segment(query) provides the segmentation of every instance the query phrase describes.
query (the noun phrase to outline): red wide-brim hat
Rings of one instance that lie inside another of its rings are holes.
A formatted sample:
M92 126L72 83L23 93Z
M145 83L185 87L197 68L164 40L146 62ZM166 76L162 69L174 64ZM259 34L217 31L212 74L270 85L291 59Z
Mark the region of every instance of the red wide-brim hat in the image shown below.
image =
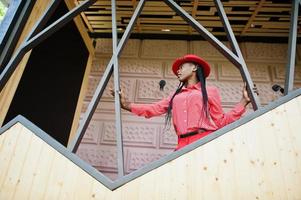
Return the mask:
M188 54L183 57L177 58L174 62L172 66L172 69L175 75L177 75L177 72L180 66L185 63L190 62L196 63L200 65L203 69L204 75L206 77L208 77L210 73L210 66L208 62L207 62L203 59L197 56L192 54Z

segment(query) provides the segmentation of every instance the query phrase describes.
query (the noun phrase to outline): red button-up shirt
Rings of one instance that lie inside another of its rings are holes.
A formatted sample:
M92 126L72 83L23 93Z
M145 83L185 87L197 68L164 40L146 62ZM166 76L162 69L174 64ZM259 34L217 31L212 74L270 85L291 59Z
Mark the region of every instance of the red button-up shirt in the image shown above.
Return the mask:
M202 95L201 91L200 82L196 84L182 89L182 91L174 97L173 103L172 116L173 124L177 135L183 134L203 128L210 131L214 131L240 118L245 111L245 107L239 103L231 110L225 114L221 106L221 98L219 92L217 88L212 86L206 88L208 96L208 102L209 118L206 117L202 109L203 107ZM166 113L171 98L173 94L172 94L158 102L151 104L139 104L131 103L131 112L139 116L143 116L147 118L160 115Z

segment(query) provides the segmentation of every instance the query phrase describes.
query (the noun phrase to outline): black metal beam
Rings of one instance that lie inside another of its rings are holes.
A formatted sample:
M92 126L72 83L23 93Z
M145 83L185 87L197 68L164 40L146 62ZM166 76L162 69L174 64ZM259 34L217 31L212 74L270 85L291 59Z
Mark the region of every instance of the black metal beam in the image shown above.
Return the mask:
M295 65L296 47L297 39L298 17L299 5L300 1L298 0L293 0L292 3L291 15L290 24L289 45L288 43L288 59L286 69L286 74L284 90L284 95L286 95L293 90L294 77Z
M117 35L116 14L116 0L111 0L112 20L112 43L113 48L114 72L114 80L115 100L115 117L116 137L117 148L118 162L118 177L120 177L124 176L124 160L122 130L121 112L120 103L120 97L119 93L120 89L119 70L118 57L117 50L118 40Z
M53 0L53 1L48 7L45 12L36 23L35 25L29 33L25 40L24 40L25 42L32 37L42 29L45 25L53 13L56 9L60 2L60 0ZM15 55L19 54L21 49L19 48ZM3 66L3 64L0 60L1 66ZM6 62L5 65L7 64ZM11 58L11 55L10 56Z
M241 53L240 54L240 49L235 37L228 19L223 7L223 6L220 0L214 0L215 5L217 9L219 16L221 20L229 42L233 52L239 57L240 57Z
M35 24L34 26L28 35L25 41L28 41L30 39L43 29L46 24L52 15L55 11L58 5L60 4L61 0L53 0L49 5L44 13Z
M230 50L221 42L204 27L190 15L175 2L176 1L170 0L164 0L166 4L170 7L179 15L189 24L199 32L203 38L204 38L211 44L221 53L232 62L235 66L239 66L240 64L240 59Z
M242 54L239 46L232 29L227 16L225 12L222 4L220 0L214 0L214 2L225 30L233 52L238 56L240 60L240 64L235 66L239 69L243 79L246 82L248 94L251 100L252 105L254 110L257 110L261 105L260 106L260 101L257 95L252 88L254 87L254 84L252 80L246 64Z
M68 145L68 149L75 153L76 152L88 126L91 120L96 108L98 103L111 76L113 71L114 57L115 56L112 56L108 65L107 66L105 71L97 87L90 103L86 111L82 121L72 142ZM124 47L137 20L140 14L145 3L145 0L140 0L130 21L121 39L118 44L117 49L115 53L116 56L119 57Z
M0 27L0 72L2 71L9 61L12 55L20 37L27 20L32 10L33 6L35 2L34 0L27 0L29 1L21 0L15 0L17 1L12 1L10 7L9 7L4 19L1 24Z
M42 31L37 34L27 41L23 42L23 43L16 53L4 69L0 75L0 93L15 70L19 63L22 59L26 52L33 48L41 42L46 39L52 34L57 31L76 16L86 9L96 1L97 0L86 0L86 1L82 3L70 11L50 25ZM33 31L33 34L37 32ZM39 25L36 27L40 27ZM47 13L44 14L47 15Z

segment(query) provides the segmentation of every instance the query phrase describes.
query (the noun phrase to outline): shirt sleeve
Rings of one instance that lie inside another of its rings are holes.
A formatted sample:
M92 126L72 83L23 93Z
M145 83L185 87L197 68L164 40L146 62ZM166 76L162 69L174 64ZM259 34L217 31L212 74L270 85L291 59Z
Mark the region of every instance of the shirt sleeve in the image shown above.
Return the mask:
M219 92L217 88L213 88L212 91L212 92L208 99L209 107L209 112L212 119L216 125L220 128L235 121L239 119L246 110L244 106L240 103L236 104L234 108L232 108L229 112L225 113L224 112L221 105L221 98Z
M152 117L161 115L167 112L168 107L170 99L170 97L166 98L165 98L158 102L150 104L140 104L132 103L130 104L131 110L131 112L139 116L143 116L146 118L150 118Z

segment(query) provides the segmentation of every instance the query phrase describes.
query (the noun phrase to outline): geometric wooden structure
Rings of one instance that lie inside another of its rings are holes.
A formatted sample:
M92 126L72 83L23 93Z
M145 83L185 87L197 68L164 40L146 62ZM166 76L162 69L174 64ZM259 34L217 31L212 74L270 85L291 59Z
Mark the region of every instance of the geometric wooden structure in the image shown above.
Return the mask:
M289 32L290 12L292 2L283 0L274 1L260 0L252 0L244 1L229 0L222 1L236 37L240 38L249 37L263 36L267 38L272 37L287 37ZM166 38L179 35L188 39L197 38L198 32L193 29L162 1L151 1L146 2L145 9L141 14L136 28L133 32L138 38L139 34L150 37L153 35L165 36ZM195 19L205 26L207 30L217 36L225 36L226 34L221 23L215 6L213 0L192 0L190 1L176 1L179 5L192 15ZM82 15L90 33L93 37L111 36L111 23L109 22L111 13L111 4L110 0L99 0L92 6L87 9ZM138 1L134 0L123 0L117 2L117 26L120 33L124 31L131 15Z
M227 127L217 131L213 137L221 136L207 143L200 140L152 164L152 170L148 166L114 182L110 181L99 172L93 169L33 124L20 116L13 120L0 130L0 199L18 199L22 198L39 199L43 198L56 199L156 199L261 199L301 199L301 192L299 187L301 183L301 135L298 129L301 118L301 90L299 89L265 107L264 111L257 111L248 119L244 118L233 124L231 128Z
M240 120L239 123L235 123L235 124L219 131L218 131L214 134L213 134L209 137L205 138L205 139L198 142L188 148L186 148L182 151L180 151L171 155L171 156L164 159L152 165L148 166L148 168L143 168L141 172L141 170L136 172L135 173L117 180L116 182L110 182L108 179L107 182L108 182L106 186L107 186L111 189L117 188L118 187L125 183L127 182L125 181L131 180L138 177L138 175L136 174L142 175L144 171L143 170L149 171L154 168L161 166L162 162L166 163L172 159L176 158L185 153L192 150L197 147L210 141L214 139L219 136L223 135L225 133L230 129L236 128L243 123ZM116 53L116 45L114 45L115 50L111 61L111 65L115 64L114 65L114 70L117 71L115 67L116 65L116 60L118 56L119 55L115 55L120 53L122 48L119 48L118 49ZM71 152L67 150L62 150L67 154L71 156L72 157L76 157ZM32 44L34 43L35 39L31 39L29 37L27 43ZM26 48L22 49L22 50L26 51L32 46L27 44ZM172 7L172 5L173 1L166 0L167 3L168 1ZM41 37L42 33L36 36L36 38L37 38ZM105 178L98 174L97 176L99 176L103 178L101 179L107 180ZM6 182L6 178L3 183L3 184L10 183L8 182L10 181ZM7 171L9 169L4 168L3 172ZM197 27L201 27L195 23L193 24ZM257 114L259 113L263 114L263 111L259 112L257 112ZM86 1L86 5L87 4L91 2ZM248 117L249 120L253 117ZM242 63L241 59L240 61L240 65ZM5 143L4 139L3 141L3 145ZM215 180L217 181L220 179L218 178ZM121 43L120 47L124 44ZM89 168L93 171L92 167ZM4 188L3 191L6 191ZM107 67L112 69L111 67ZM119 102L118 100L117 98L117 102ZM127 37L126 39L123 40L127 40ZM97 175L97 172L93 172L96 173ZM186 18L189 19L189 17ZM25 52L21 51L23 52L22 54ZM3 86L4 85L0 86L3 87ZM116 97L118 96L117 94ZM4 193L7 194L6 192Z
M118 173L120 177L124 174L124 169L122 135L122 126L121 122L119 89L120 91L118 59L130 35L137 20L141 13L146 1L142 0L138 3L136 8L123 35L118 44L117 41L116 10L115 0L112 0L112 24L113 46L113 54L99 83L91 100L81 123L78 129L75 137L71 143L69 143L68 148L75 153L85 133L94 112L108 82L114 70L115 109L116 115L116 135L118 155ZM228 48L206 29L188 13L175 2L171 0L164 0L164 2L180 16L191 26L199 32L201 36L207 40L212 45L239 69L243 79L246 83L249 96L254 110L260 109L260 102L258 97L252 89L254 85L241 52L222 4L220 0L214 0L215 5L226 32L231 48Z

